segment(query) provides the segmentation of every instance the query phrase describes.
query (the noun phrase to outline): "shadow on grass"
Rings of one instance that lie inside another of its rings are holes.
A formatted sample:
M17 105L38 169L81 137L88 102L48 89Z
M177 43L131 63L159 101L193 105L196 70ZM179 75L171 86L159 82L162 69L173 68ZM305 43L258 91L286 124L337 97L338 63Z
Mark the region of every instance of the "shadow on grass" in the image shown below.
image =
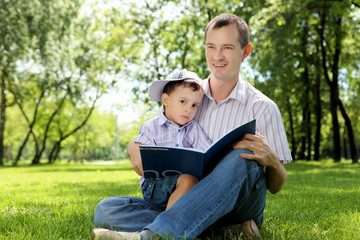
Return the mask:
M107 171L111 172L120 171L131 171L133 170L131 166L132 165L121 163L117 164L109 165L87 165L83 164L75 165L62 165L42 164L34 165L12 166L4 166L0 167L0 171L2 169L6 170L7 169L23 169L27 171L36 172L98 172Z

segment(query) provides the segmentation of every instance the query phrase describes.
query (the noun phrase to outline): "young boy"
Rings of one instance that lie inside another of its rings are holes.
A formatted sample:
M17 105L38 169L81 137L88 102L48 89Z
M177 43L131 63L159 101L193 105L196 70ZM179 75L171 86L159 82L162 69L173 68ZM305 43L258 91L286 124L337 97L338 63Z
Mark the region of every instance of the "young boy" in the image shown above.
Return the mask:
M163 113L144 123L139 130L139 135L135 137L134 141L145 145L149 145L173 147L184 147L193 148L204 151L210 146L211 142L201 128L198 123L193 120L203 96L203 91L201 81L197 74L184 69L180 71L175 71L168 76L165 80L160 80L153 83L149 90L150 98L155 101L163 102ZM179 175L169 176L159 179L146 179L142 176L140 179L141 188L145 200L162 209L168 209L198 182L197 178L188 174L177 174Z

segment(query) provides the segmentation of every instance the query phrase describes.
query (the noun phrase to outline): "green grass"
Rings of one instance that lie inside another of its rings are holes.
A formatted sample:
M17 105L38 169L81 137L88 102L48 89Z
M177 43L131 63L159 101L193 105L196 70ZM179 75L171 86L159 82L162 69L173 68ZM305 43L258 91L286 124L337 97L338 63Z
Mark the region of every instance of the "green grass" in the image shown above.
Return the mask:
M137 175L132 170L129 161L123 161L119 164L110 166L88 165L50 165L11 167L0 167L0 239L89 239L93 226L93 213L98 202L105 197L124 195L141 196ZM348 162L344 162L335 164L330 161L312 162L299 161L287 165L288 179L282 191L275 195L268 194L267 198L264 223L260 229L263 239L360 239L360 164L355 165Z

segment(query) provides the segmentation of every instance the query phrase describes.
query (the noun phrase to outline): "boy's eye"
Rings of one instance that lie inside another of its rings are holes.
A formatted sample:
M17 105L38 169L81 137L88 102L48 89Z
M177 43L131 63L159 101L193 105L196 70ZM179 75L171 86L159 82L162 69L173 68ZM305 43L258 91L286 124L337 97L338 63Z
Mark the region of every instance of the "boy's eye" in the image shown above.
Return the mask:
M197 108L199 106L197 104L193 104L192 106L193 108Z
M184 100L180 100L181 103L184 104L187 102Z

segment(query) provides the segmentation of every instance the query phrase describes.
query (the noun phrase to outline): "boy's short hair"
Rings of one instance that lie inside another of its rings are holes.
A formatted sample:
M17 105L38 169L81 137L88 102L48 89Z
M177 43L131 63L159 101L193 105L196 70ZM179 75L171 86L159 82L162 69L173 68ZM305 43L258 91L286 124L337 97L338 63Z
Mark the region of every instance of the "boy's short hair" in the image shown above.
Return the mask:
M170 95L177 87L182 86L187 88L191 88L194 92L199 90L203 91L202 85L196 80L194 79L184 79L186 80L181 80L168 82L165 86L163 90L163 93Z

